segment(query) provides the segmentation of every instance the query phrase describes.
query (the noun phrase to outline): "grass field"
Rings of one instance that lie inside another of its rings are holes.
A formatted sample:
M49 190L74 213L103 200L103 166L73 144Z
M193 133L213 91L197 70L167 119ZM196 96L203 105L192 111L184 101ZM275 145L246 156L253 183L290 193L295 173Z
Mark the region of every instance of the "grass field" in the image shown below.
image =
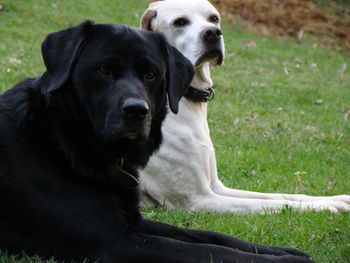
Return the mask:
M238 26L223 24L227 56L223 67L212 69L217 96L209 105L209 122L212 136L216 149L220 177L226 185L235 188L266 192L302 193L316 195L350 194L350 53L342 53L322 47L319 43L306 40L302 43L289 39L279 40L260 37L243 31ZM40 75L44 70L40 52L40 44L48 33L74 25L85 19L91 19L101 23L123 23L135 26L148 3L140 0L123 0L59 0L1 0L3 9L0 13L0 91L5 91L24 78ZM261 215L257 214L243 214L189 213L182 211L170 211L161 208L143 210L145 217L155 219L182 226L223 232L243 239L270 245L292 246L309 252L317 263L350 263L350 213L333 214L328 212L299 212L286 209L278 214ZM0 253L0 263L15 262L42 262L34 258L17 259ZM246 40L253 41L256 47L246 45Z

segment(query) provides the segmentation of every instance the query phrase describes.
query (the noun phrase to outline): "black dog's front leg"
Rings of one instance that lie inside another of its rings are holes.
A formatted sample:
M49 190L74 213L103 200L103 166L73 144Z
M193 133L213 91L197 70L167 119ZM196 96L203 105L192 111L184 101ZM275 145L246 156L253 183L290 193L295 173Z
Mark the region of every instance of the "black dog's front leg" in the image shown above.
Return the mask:
M266 246L245 241L223 234L209 231L205 231L188 229L178 227L154 221L143 219L143 220L140 226L140 232L156 235L178 240L184 241L190 243L196 243L209 244L231 248L250 253L255 254L260 254L280 256L287 255L309 258L309 256L305 253L296 249L284 247L274 247ZM308 260L307 260L304 262L313 262Z
M282 256L262 255L249 253L227 247L200 243L191 243L160 236L136 232L123 240L122 246L118 246L115 248L111 258L101 258L101 262L150 263L312 263L312 261L304 257L294 256L288 255Z

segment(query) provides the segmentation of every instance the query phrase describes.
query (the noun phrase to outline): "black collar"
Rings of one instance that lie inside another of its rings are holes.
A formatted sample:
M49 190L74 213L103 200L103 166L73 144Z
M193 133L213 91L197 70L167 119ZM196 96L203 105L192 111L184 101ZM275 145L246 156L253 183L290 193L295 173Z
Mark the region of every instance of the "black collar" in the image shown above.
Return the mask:
M205 90L200 90L193 87L190 87L186 94L184 96L188 99L194 102L206 102L210 101L214 98L215 94L215 92L213 88L209 88Z
M132 172L127 171L127 168L125 164L125 161L121 158L114 162L108 167L106 175L107 182L111 184L116 187L127 188L129 188L128 189L137 187L139 185L139 181L137 177L138 176L133 175Z

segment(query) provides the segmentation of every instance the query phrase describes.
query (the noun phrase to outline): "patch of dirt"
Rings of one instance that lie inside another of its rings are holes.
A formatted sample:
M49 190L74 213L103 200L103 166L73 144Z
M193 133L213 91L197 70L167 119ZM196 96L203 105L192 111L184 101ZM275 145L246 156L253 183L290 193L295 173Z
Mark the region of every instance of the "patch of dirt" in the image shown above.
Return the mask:
M228 20L236 24L240 24L246 29L259 34L267 36L291 36L302 40L304 33L320 40L328 46L333 46L340 50L350 49L350 19L342 17L323 11L320 7L310 0L210 0L219 10L224 19Z

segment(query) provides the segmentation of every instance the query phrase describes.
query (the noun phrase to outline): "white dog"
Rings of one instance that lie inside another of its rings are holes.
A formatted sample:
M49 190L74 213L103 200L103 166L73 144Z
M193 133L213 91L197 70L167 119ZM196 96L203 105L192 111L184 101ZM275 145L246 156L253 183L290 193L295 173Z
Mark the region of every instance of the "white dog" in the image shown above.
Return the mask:
M190 91L180 102L178 115L169 113L163 126L164 141L159 151L153 156L145 169L141 173L141 187L147 203L164 205L169 208L178 208L193 211L202 211L235 212L250 211L263 212L267 210L278 210L287 205L299 209L331 210L335 212L350 210L350 196L313 197L304 195L274 194L259 193L226 188L218 178L214 148L210 137L207 119L207 101L213 96L212 83L210 75L210 66L223 64L224 50L223 38L220 29L220 17L218 12L207 0L166 0L152 3L142 16L141 25L143 29L164 33L169 43L178 48L195 66L195 76L192 82Z

